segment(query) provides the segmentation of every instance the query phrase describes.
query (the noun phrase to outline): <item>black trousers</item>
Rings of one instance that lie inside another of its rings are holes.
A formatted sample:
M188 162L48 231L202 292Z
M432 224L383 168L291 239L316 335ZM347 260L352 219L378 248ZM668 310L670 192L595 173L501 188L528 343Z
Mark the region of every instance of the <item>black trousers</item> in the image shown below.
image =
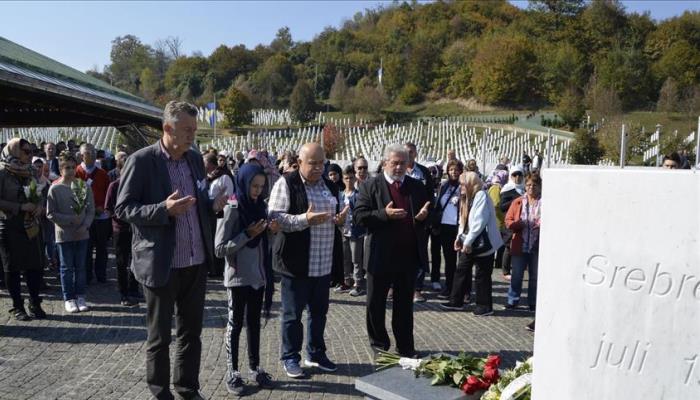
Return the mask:
M37 305L41 302L39 291L40 290L41 272L38 268L34 270L21 271L4 271L4 277L7 289L12 299L13 308L18 309L23 309L23 301L21 293L21 275L24 275L25 280L32 304Z
M472 267L476 265L476 272L474 276L477 306L482 306L492 310L492 280L491 275L493 270L494 254L481 257L476 257L459 252L452 290L450 297L450 302L454 305L463 306L465 294L471 293L472 279Z
M454 225L447 225L443 224L441 227L440 243L445 261L445 285L444 287L447 293L450 293L452 289L457 260L457 253L454 249L454 242L456 239L458 230L458 226Z
M440 282L441 272L441 235L433 235L431 231L430 238L430 254L431 268L430 273L431 283Z
M175 314L176 344L175 359L173 370L173 382L176 391L186 399L194 396L200 387L198 378L200 367L201 343L200 337L202 329L207 269L204 264L171 270L170 278L166 286L155 288L144 286L144 292L147 308L147 326L148 334L146 350L146 379L150 390L157 399L172 399L169 389L170 364L169 351L173 314Z
M107 251L107 247L109 239L112 233L112 227L110 219L99 220L95 219L90 228L90 235L88 245L88 249L86 257L86 283L89 284L93 278L93 268L94 274L98 282L106 282L106 272L108 256ZM95 251L95 258L93 264L93 248Z
M243 327L243 321L245 316L247 337L249 366L251 370L256 370L260 363L259 350L260 349L261 311L263 299L264 287L255 289L250 286L242 286L240 287L231 287L227 288L228 296L228 320L226 332L225 344L227 352L227 365L229 374L238 370L239 337Z
M138 292L138 284L130 268L131 250L132 234L130 230L125 232L114 232L113 237L115 252L117 275L118 285L120 294L122 297L139 293Z
M419 261L416 259L411 262L396 262L390 271L367 272L367 305L366 320L369 339L372 347L386 350L390 349L390 340L385 325L385 311L389 287L393 287L392 316L392 328L396 342L396 349L399 354L406 356L412 356L415 352L413 333L413 296L415 288L416 276Z
M510 247L512 238L509 234L506 240L503 247L501 248L503 253L502 254L501 266L503 275L510 275L512 270L511 263L511 254Z

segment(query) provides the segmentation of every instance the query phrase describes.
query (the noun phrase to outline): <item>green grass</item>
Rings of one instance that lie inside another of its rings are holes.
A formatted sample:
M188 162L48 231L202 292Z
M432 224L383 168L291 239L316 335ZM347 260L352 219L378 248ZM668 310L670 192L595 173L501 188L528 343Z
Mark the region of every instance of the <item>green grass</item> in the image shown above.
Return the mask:
M697 130L697 116L690 116L686 114L676 113L650 112L640 111L635 111L624 114L623 118L624 122L636 126L643 126L645 131L651 134L656 130L656 125L661 123L661 133L673 133L676 129L679 134L685 136L691 132Z

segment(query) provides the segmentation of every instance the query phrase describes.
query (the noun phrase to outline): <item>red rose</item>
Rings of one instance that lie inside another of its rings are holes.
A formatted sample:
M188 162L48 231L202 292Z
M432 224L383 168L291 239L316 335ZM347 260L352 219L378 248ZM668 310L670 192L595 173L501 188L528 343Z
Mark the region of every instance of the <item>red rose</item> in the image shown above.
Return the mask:
M500 356L496 355L489 355L485 363L485 365L495 369L499 369L498 368L500 364L501 360Z
M479 379L479 389L484 390L488 390L491 385L491 383L483 380Z
M462 385L462 389L465 393L470 395L475 393L476 391L480 389L480 380L476 377L472 375L471 375L469 376L468 376L463 386Z
M487 365L484 370L483 375L483 377L486 382L493 383L497 382L499 378L499 373L497 368L491 368L491 367Z

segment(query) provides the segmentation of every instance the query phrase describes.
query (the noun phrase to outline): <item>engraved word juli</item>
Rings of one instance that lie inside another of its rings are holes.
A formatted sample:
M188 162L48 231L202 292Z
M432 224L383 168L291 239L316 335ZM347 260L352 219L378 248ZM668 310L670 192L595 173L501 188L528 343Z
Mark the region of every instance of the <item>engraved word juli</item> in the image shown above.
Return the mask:
M602 333L601 340L593 364L588 367L591 369L595 369L604 364L612 368L634 372L638 374L642 374L644 368L648 353L651 347L651 342L643 343L638 340L633 345L616 345L611 341L605 342L606 333Z

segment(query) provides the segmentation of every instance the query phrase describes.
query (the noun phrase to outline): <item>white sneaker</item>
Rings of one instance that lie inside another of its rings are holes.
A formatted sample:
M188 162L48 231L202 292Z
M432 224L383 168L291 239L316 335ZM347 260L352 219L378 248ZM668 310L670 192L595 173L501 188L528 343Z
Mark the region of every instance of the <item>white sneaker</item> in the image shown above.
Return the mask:
M65 311L69 313L77 313L79 310L75 300L68 300L66 301L65 302Z
M86 303L85 298L81 297L78 297L77 300L77 306L79 310L79 311L84 312L89 310L89 308Z
M442 286L441 286L440 282L433 282L432 285L433 290L436 291L440 291L442 290Z

